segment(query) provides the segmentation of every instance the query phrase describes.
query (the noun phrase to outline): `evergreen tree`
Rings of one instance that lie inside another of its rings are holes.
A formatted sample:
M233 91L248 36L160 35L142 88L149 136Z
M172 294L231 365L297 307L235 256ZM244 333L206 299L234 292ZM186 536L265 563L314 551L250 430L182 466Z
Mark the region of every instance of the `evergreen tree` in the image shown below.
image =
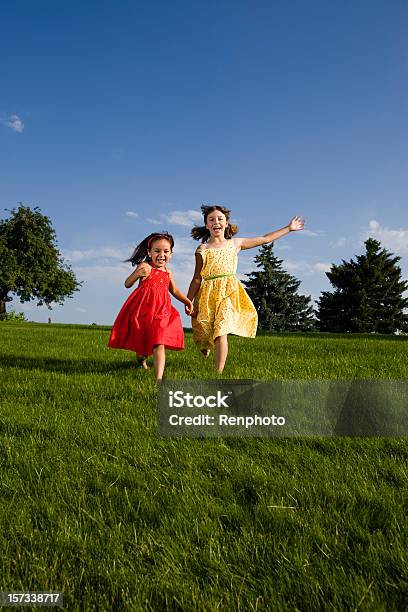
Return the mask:
M0 320L5 318L6 312L6 303L12 300L11 294L17 295L22 303L35 299L39 305L45 304L49 307L52 302L62 304L66 296L72 296L73 292L79 290L81 283L78 283L72 270L64 262L57 248L55 233L49 218L43 215L37 207L31 209L20 204L19 208L11 210L10 219L0 220Z
M265 331L309 331L314 329L314 319L310 296L299 295L297 291L301 282L282 269L282 262L273 253L273 243L262 246L255 258L255 262L259 270L248 274L249 280L243 282L252 301L258 313L258 329Z
M319 321L319 327L322 331L345 332L367 332L392 333L398 330L406 331L408 327L408 315L403 312L408 306L408 299L403 297L402 293L408 289L408 282L401 280L401 270L397 263L401 258L394 255L381 248L380 242L370 238L365 242L366 253L357 257L356 261L342 262L340 266L332 265L330 272L326 273L335 290L331 292L322 292L321 296L318 301L317 317Z

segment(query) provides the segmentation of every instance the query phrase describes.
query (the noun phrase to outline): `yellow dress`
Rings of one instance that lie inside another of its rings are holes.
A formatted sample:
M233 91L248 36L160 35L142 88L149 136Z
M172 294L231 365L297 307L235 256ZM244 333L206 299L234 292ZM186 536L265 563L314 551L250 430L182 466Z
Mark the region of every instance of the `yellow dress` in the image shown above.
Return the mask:
M234 241L230 239L226 246L221 248L207 247L201 244L196 251L203 257L203 266L201 271L202 283L195 299L195 306L198 310L197 317L192 319L193 335L196 344L202 349L209 349L214 347L214 338L226 334L233 334L246 337L255 337L257 328L257 313L253 304L242 285L235 275L237 267L237 256Z

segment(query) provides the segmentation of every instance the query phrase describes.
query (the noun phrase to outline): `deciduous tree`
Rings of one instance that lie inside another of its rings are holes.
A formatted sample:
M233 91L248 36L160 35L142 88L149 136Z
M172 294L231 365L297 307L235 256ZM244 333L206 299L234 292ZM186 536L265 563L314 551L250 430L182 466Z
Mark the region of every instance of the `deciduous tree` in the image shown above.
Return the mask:
M6 303L12 300L12 295L18 296L21 303L36 299L39 306L45 303L50 309L52 303L62 304L66 297L71 297L75 291L79 290L80 285L70 267L64 261L57 247L56 235L49 218L41 213L38 207L32 209L21 204L17 209L11 209L9 219L0 220L0 319L5 317L6 309Z

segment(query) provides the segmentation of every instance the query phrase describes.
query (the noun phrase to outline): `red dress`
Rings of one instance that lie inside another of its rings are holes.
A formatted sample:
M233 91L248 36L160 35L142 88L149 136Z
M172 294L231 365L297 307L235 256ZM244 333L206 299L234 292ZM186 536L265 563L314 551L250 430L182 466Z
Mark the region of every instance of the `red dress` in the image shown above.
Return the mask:
M173 350L180 350L184 348L184 336L179 313L172 305L169 293L169 286L170 274L165 270L152 268L150 274L133 292L126 301L120 311L113 326L109 341L109 347L134 351L139 355L152 355L154 345L163 344L167 348Z

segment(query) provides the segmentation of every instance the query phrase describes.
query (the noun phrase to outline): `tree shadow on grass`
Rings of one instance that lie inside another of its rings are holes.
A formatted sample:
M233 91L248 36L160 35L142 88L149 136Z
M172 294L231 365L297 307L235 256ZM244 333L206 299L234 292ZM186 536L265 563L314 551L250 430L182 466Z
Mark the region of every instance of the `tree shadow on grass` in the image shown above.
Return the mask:
M85 374L89 373L106 374L133 369L135 368L135 359L129 359L126 361L114 362L98 360L77 359L79 360L71 359L41 358L26 356L20 356L0 355L0 367L5 368L28 370L40 370L59 373L70 374Z
M357 333L313 332L276 332L257 330L257 337L274 337L301 338L305 338L317 340L335 339L338 340L352 340L363 339L372 341L383 340L403 342L408 342L408 335L383 334L377 333Z

